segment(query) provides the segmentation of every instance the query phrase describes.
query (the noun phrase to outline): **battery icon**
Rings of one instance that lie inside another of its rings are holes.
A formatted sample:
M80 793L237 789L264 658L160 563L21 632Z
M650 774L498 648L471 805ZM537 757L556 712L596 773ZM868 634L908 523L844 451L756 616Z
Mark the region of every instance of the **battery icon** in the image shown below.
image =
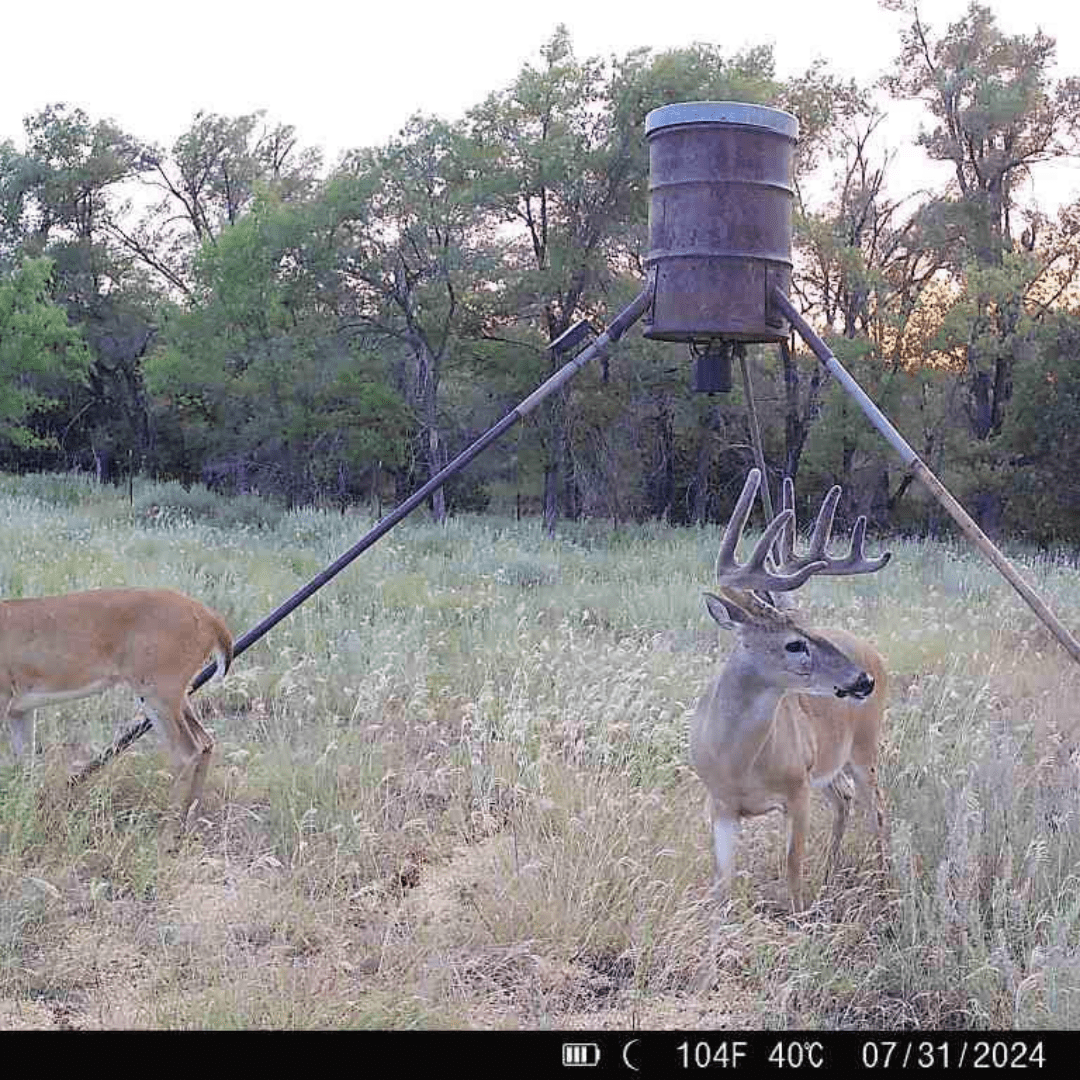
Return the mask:
M598 1065L600 1058L600 1046L595 1043L563 1043L562 1048L562 1064L566 1067L589 1067Z

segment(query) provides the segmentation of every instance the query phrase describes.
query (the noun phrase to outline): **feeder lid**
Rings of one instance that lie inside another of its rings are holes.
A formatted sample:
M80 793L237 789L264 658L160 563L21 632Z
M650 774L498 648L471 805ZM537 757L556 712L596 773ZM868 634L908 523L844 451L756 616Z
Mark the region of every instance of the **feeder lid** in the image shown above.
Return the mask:
M798 139L799 127L797 118L788 112L770 107L740 102L721 101L717 102L703 101L670 104L650 111L646 116L645 127L646 137L662 128L691 123L719 123L764 128L793 139Z

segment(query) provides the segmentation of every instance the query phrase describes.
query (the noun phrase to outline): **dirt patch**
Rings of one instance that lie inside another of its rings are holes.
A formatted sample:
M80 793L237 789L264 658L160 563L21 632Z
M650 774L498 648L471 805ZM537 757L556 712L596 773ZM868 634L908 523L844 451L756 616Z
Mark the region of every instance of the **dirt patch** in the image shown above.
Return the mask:
M733 987L731 994L717 992L702 1000L678 996L650 996L648 1000L631 1003L615 1008L583 1013L567 1012L555 1017L554 1028L573 1030L751 1030L760 1023L760 1011L756 1014L749 1009L746 994Z
M495 834L478 843L458 848L451 859L441 864L429 864L423 867L418 880L409 891L405 905L419 920L430 922L447 922L459 914L479 888L504 876L508 865L512 865L511 841L509 835Z
M265 944L272 938L271 913L274 906L274 891L269 884L258 878L230 875L224 880L206 880L189 883L175 894L163 914L163 932L168 943L173 946L189 946L203 952L214 952L235 943Z

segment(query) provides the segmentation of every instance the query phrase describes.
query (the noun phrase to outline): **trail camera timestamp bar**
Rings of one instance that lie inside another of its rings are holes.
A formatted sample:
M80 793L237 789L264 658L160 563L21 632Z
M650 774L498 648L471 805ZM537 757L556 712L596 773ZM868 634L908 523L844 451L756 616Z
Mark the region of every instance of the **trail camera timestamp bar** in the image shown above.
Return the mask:
M1075 1074L1077 1033L1070 1031L1021 1032L1001 1031L783 1031L663 1030L497 1031L358 1032L360 1046L373 1058L409 1059L413 1067L409 1075L467 1075L473 1080L537 1077L583 1080L616 1076L628 1080L652 1080L711 1075L856 1077L1020 1074L1062 1076ZM300 1037L277 1043L283 1061L290 1052L297 1053L297 1069L309 1064L311 1049Z
M725 1073L834 1076L974 1074L1025 1071L1055 1073L1074 1055L1073 1044L1062 1040L1062 1033L986 1032L860 1032L856 1031L748 1032L609 1031L578 1033L572 1053L564 1044L561 1064L565 1067L585 1067L587 1076L685 1076Z

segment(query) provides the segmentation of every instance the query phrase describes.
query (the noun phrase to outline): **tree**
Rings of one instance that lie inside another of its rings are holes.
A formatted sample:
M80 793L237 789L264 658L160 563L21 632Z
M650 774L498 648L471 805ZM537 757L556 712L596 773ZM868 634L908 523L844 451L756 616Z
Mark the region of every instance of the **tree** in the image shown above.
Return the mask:
M874 387L897 403L896 386L910 380L931 350L931 336L939 330L942 318L927 319L927 310L941 297L934 291L938 277L946 268L950 245L925 202L909 208L910 200L887 194L892 154L874 151L875 134L883 117L878 109L865 104L841 121L833 131L825 160L835 176L829 200L817 208L808 207L797 184L796 243L803 257L794 287L805 309L817 316L838 355L866 387ZM807 440L820 414L832 437L814 439L816 464L845 491L842 512L884 517L894 511L910 480L904 475L894 493L889 493L889 457L867 427L831 385L813 360L810 377L801 376L792 350L784 343L781 347L785 400L785 474L796 476ZM934 452L938 425L923 418L924 455ZM914 392L910 397L928 407L930 398ZM861 484L852 471L856 466L865 474Z
M1014 408L1006 421L1002 441L1010 454L1008 461L1010 481L1009 525L1030 539L1040 543L1072 541L1080 534L1080 496L1075 481L1080 465L1080 441L1075 424L1080 406L1080 314L1060 311L1048 317L1036 330L1037 355L1018 372Z
M139 145L111 121L92 121L83 110L56 103L25 119L26 147L20 154L9 145L0 156L0 188L3 192L4 230L18 256L48 255L53 266L51 293L65 307L70 321L81 326L93 358L87 380L66 413L62 409L42 415L41 422L51 424L56 443L75 444L93 452L100 472L107 472L107 458L121 446L142 456L152 440L141 382L141 357L153 333L148 299L130 262L110 242L106 226L123 202L123 188L140 170Z
M383 341L394 355L395 388L413 411L417 424L417 453L425 480L438 473L448 461L439 408L439 394L447 363L456 357L462 329L475 318L472 309L485 281L486 235L477 217L476 196L479 164L459 131L441 120L416 116L395 140L380 149L352 153L328 183L320 201L335 243L333 287L337 309L353 332ZM441 488L432 495L431 508L436 521L445 519L445 496Z
M26 149L18 163L19 190L11 190L11 196L17 200L24 249L62 243L92 246L108 213L110 195L138 170L138 147L130 137L109 120L92 123L83 110L56 103L25 119ZM83 271L89 275L107 271L107 267L91 258Z
M49 296L51 264L47 258L25 260L14 272L0 277L0 443L21 448L41 447L51 440L35 431L32 421L35 414L55 404L59 394L86 381L89 359L85 344L77 330L69 325L63 308L54 303Z
M151 143L138 147L141 180L159 196L137 222L129 223L130 213L111 216L108 223L110 234L160 278L167 289L191 298L193 264L200 245L215 242L225 227L236 224L252 206L259 191L269 191L284 202L301 200L313 193L321 163L321 153L312 149L301 149L293 126L267 123L264 110L232 117L198 111L188 129L178 138L169 152Z
M327 247L319 226L324 208L284 203L268 194L258 198L247 213L202 249L193 271L195 303L175 306L167 318L162 343L146 360L146 377L158 403L163 465L189 479L199 477L238 489L282 493L293 503L333 494L340 500L360 494L360 475L380 461L392 468L403 463L408 412L390 385L386 359L343 332L342 321L333 307Z
M973 437L983 441L999 433L1012 392L1014 357L1026 349L1024 314L1019 298L1024 293L1023 270L1008 258L1016 249L1017 184L1038 163L1076 154L1080 132L1080 78L1051 79L1055 42L1039 30L1033 35L1003 35L990 8L971 2L964 16L936 38L922 20L917 0L889 5L906 13L912 21L901 36L902 48L893 72L883 80L894 95L923 100L936 123L918 138L930 157L952 164L956 188L937 208L961 239L951 270L964 284L964 294L951 325L951 341L963 349L968 418Z

